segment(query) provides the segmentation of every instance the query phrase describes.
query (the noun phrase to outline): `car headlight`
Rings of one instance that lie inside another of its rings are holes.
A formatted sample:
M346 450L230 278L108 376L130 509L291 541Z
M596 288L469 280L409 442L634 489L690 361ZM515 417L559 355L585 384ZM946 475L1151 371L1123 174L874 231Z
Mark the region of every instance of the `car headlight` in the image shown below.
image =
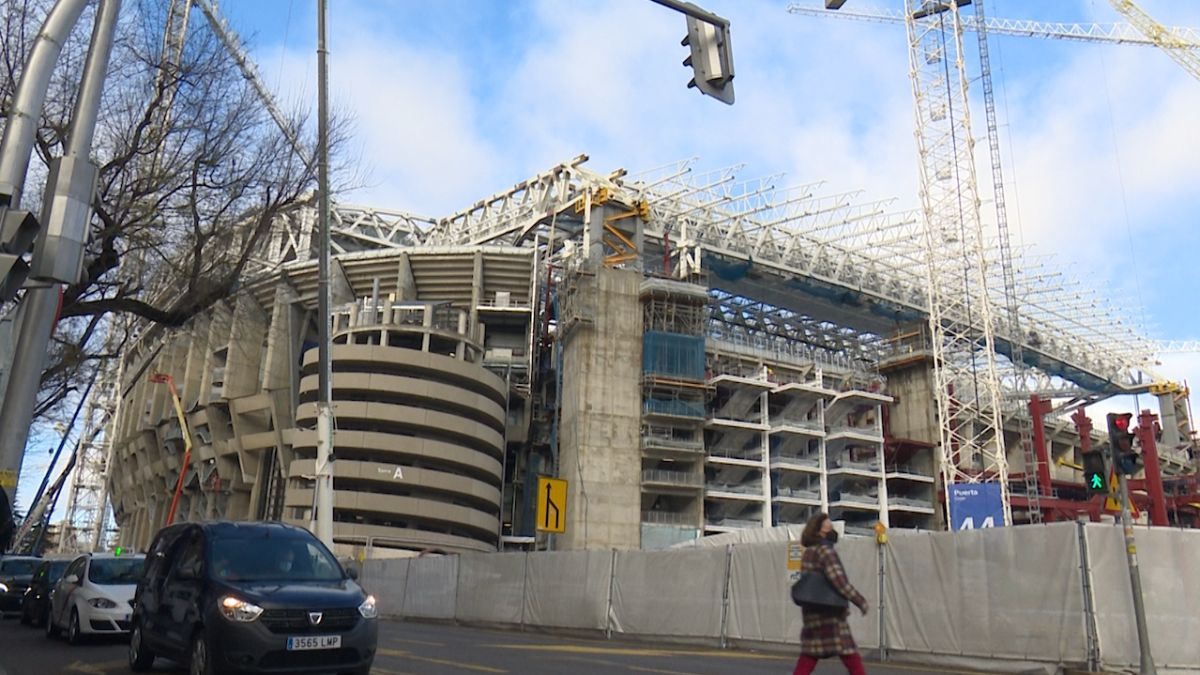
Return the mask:
M359 605L358 610L361 616L367 619L372 619L377 617L377 612L376 601L373 595L368 595L366 599Z
M103 609L112 609L117 607L117 603L106 598L92 598L87 601L87 604L94 608Z
M7 585L3 583L0 583L0 593L7 593L9 589Z
M233 596L223 596L219 602L219 606L222 613L226 618L232 621L243 622L251 622L256 620L263 612L263 608Z

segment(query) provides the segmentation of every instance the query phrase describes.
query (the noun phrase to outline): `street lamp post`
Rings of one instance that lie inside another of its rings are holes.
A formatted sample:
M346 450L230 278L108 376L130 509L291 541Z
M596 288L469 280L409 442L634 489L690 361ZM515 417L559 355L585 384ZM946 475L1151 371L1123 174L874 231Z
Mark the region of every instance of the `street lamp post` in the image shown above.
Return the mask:
M333 547L333 488L330 336L331 328L330 299L330 229L328 115L326 24L327 0L318 0L318 136L319 264L318 318L319 322L318 367L317 436L315 502L312 522L314 534L328 547Z

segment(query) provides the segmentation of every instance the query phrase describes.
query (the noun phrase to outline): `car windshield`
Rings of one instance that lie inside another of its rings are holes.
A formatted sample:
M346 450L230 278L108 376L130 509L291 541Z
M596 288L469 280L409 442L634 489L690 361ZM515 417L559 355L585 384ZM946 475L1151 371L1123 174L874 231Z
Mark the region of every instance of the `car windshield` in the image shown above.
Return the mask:
M41 561L36 559L9 559L0 561L0 576L7 577L31 576Z
M248 538L216 539L211 544L212 575L216 578L231 581L336 581L344 578L341 567L328 552L313 541L297 538L260 537Z
M144 558L139 557L135 558L101 558L92 560L88 572L88 577L91 582L98 585L123 585L136 584L140 579L144 562Z

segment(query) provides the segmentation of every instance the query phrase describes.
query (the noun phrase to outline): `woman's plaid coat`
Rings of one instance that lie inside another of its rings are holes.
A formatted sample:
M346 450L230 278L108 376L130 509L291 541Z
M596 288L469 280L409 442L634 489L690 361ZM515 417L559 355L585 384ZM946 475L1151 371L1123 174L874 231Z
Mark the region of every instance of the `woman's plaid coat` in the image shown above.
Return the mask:
M803 625L801 633L801 654L819 658L853 654L858 652L848 624L849 609L822 610L815 608L803 608ZM802 572L824 573L835 589L856 606L866 608L866 600L849 582L840 559L832 544L822 543L805 549L802 559Z

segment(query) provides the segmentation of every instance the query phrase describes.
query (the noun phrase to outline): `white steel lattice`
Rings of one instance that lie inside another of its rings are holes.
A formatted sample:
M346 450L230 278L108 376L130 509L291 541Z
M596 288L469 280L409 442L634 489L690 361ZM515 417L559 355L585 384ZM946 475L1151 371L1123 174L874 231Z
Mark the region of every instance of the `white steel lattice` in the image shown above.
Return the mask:
M1002 435L1000 381L997 364L991 294L988 290L988 265L978 197L962 41L962 30L957 3L906 1L906 24L909 41L910 73L914 95L927 254L926 272L929 295L929 320L934 356L934 383L940 426L939 452L942 478L946 491L952 483L994 481L1001 487L1005 525L1011 524L1007 458ZM952 500L946 498L947 518Z
M964 30L973 31L984 29L989 33L1017 36L1152 47L1157 45L1156 40L1139 31L1140 26L1127 24L1084 24L991 18L981 21L978 16L963 15L961 19ZM904 16L898 10L857 6L853 9L842 8L836 14L839 18L879 23L904 24ZM1174 41L1171 48L1182 50L1200 49L1200 31L1187 27L1160 27L1164 38ZM831 14L824 6L809 6L793 3L788 6L789 13L801 15L820 16ZM1124 3L1119 0L1109 0L1115 5Z
M1200 80L1200 38L1194 30L1189 34L1167 29L1161 25L1131 0L1109 0L1111 5L1128 19L1137 29L1194 77Z
M61 528L59 550L63 552L77 552L93 550L102 542L107 498L107 469L109 457L109 423L115 416L115 408L118 403L118 389L117 358L100 374L85 406L84 427L77 446L77 456L67 497L66 511ZM119 343L111 332L115 329L114 322L110 321L106 352L115 353Z

